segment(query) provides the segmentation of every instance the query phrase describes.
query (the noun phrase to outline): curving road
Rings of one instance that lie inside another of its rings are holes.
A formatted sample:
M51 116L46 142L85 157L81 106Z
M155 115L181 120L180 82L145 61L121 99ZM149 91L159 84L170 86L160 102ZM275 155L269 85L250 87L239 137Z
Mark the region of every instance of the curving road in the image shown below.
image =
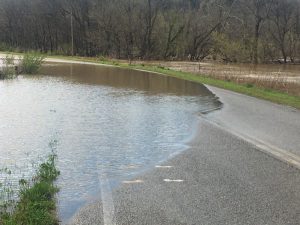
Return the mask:
M109 181L99 168L99 190L102 199L94 202L81 209L69 224L76 225L182 225L196 225L200 224L223 225L247 224L294 225L300 225L300 111L289 107L279 105L214 87L208 86L211 91L217 95L224 104L222 109L208 114L199 116L199 130L190 145L190 149L148 172L131 181L125 181L117 190L111 190ZM57 62L82 63L75 61L52 59L46 61Z
M109 182L100 175L99 182L101 187L105 187L101 192L103 201L97 201L83 208L72 220L69 224L142 225L179 225L218 224L223 225L244 224L300 225L300 217L300 111L295 109L275 104L254 98L213 87L207 87L218 96L224 104L224 108L215 112L199 116L199 131L190 145L190 149L150 171L131 181L127 181L116 190L110 191Z

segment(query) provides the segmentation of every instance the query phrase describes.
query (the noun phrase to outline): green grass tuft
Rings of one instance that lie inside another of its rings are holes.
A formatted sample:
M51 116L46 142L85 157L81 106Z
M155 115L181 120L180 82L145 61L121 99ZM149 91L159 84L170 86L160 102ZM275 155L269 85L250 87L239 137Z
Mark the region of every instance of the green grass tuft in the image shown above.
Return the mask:
M32 185L28 182L24 180L20 181L21 188L19 196L20 199L12 213L4 213L0 218L0 224L3 225L57 225L58 223L57 217L55 212L56 208L55 194L60 190L54 185L54 181L56 180L60 173L55 166L55 161L56 157L54 154L49 157L47 161L39 166L39 169L37 174Z

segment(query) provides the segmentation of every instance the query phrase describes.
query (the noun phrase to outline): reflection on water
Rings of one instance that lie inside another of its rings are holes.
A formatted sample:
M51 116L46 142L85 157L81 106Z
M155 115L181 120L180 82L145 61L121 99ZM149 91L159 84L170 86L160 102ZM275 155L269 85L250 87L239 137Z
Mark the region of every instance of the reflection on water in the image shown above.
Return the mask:
M169 77L150 73L132 70L112 68L110 67L73 64L48 64L42 71L43 74L55 76L63 77L76 83L95 85L100 85L124 89L131 89L139 91L147 92L147 94L171 94L192 96L199 95L212 97L212 94L205 88L198 84Z
M34 164L50 153L49 142L57 139L58 166L61 171L61 175L58 181L61 190L58 197L59 201L59 215L63 221L67 221L76 211L81 206L99 194L99 168L106 173L112 185L117 185L122 179L128 179L138 173L152 167L163 160L186 148L185 142L192 135L196 125L198 112L220 107L220 102L204 86L164 76L135 71L88 65L50 64L43 68L43 76L21 77L15 80L5 81L0 81L0 168L7 167L13 171L16 180L22 177L28 178L34 174L34 170L29 165Z

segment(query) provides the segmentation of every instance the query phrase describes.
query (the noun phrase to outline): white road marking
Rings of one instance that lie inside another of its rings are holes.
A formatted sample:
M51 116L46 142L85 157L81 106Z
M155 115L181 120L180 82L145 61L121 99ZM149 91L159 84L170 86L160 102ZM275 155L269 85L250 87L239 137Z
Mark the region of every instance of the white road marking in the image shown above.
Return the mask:
M137 184L144 183L144 181L142 180L135 180L131 181L125 181L121 182L124 184Z
M158 165L154 167L164 169L173 168L173 166L162 166Z
M185 181L183 180L179 180L181 179L176 180L166 179L163 180L166 182L175 182L180 183Z
M104 225L116 225L115 218L115 209L113 201L112 193L109 181L106 174L103 169L102 169L98 167L99 175L99 181L101 193L102 202L103 212L103 217Z
M236 131L228 127L221 123L208 118L204 115L201 115L202 120L203 119L207 122L219 128L220 129L230 133L235 136L252 144L257 147L260 151L265 153L281 161L286 162L295 167L296 168L300 169L300 157L286 150L282 149L264 141L246 135Z
M124 169L135 169L140 167L140 165L135 164L137 165L132 164L130 165L124 165L119 168Z

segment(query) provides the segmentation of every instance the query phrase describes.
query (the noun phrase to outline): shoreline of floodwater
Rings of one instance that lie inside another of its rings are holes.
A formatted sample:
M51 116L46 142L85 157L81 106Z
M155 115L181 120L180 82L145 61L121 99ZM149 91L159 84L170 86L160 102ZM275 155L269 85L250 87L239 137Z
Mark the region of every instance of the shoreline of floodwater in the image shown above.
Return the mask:
M173 70L169 68L158 65L134 64L125 61L119 60L111 60L95 58L88 57L56 56L47 56L46 61L52 62L73 63L78 63L94 65L99 65L112 66L127 69L131 69L140 71L144 71L152 73L156 73L169 76L178 78L198 83L206 84L217 87L229 90L254 97L262 99L273 102L279 104L290 106L295 108L300 109L300 97L275 90L274 89L259 87L255 85L248 83L243 84L239 84L234 80L228 79L221 79L216 77L212 77L204 75L199 75L188 72L179 71ZM19 53L15 55L23 55Z

